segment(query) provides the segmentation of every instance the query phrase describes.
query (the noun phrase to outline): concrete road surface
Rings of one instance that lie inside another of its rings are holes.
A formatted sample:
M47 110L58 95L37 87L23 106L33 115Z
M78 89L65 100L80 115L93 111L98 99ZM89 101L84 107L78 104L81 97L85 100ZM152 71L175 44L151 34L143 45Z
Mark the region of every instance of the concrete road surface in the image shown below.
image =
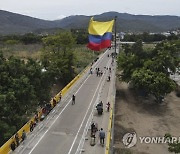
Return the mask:
M109 82L106 81L108 75L112 73L104 67L108 67L114 68L111 64L113 58L106 56L114 51L108 50L103 54L102 54L97 62L93 64L92 69L93 67L93 74L90 74L89 71L76 83L68 93L56 107L51 112L45 120L38 124L32 133L28 134L27 138L17 149L14 153L23 154L73 154L77 153L77 149L82 141L83 134L85 129L87 129L87 122L91 120L92 112L93 110L94 112L96 103L101 99L106 102L108 95ZM103 76L97 77L95 68L99 67L103 72ZM76 98L74 106L72 104L72 95L75 94ZM108 118L106 119L102 119L103 123L108 125ZM101 150L103 154L105 150ZM106 117L109 117L107 112ZM99 95L101 91L102 95ZM113 77L111 74L111 78ZM85 147L87 146L85 143Z

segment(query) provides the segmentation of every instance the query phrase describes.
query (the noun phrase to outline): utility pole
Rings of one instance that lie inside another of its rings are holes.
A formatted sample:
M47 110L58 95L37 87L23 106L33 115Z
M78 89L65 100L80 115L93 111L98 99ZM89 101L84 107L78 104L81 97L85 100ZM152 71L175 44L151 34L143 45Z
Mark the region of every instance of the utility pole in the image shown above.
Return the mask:
M116 40L116 23L117 17L116 15L114 19L115 21L115 57L117 53L116 52L117 43Z

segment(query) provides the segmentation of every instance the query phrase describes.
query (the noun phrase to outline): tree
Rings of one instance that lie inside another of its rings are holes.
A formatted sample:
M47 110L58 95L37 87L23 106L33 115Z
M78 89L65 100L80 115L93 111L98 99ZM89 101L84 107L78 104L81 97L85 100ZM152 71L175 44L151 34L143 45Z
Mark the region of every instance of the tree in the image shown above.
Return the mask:
M175 154L180 153L180 145L179 141L174 141L172 138L171 134L167 133L166 133L164 137L166 138L164 139L171 141L167 144L169 145L168 150L170 152L174 152Z
M157 102L160 103L167 93L169 93L173 90L175 89L176 85L166 74L157 72L154 72L148 69L143 68L138 70L137 70L133 72L132 77L132 82L134 86L138 89L144 90L146 93L151 94L154 96L155 96Z
M125 44L124 47L124 52L126 55L127 57L127 54L131 52L131 48L129 44Z
M0 143L3 143L10 137L20 128L26 123L29 118L36 110L39 104L45 102L49 101L49 96L51 84L50 80L47 82L48 78L47 74L41 71L43 67L39 63L30 59L26 62L17 58L13 57L13 56L8 59L4 58L2 52L0 52L0 106L1 110L0 111Z
M42 40L41 36L36 35L32 33L27 33L29 34L26 34L22 36L21 37L21 42L25 43L23 44L28 44L41 43L42 41Z
M56 53L61 51L65 55L67 50L71 49L74 44L75 44L75 40L72 36L70 32L61 32L63 33L59 33L56 35L49 36L43 39L43 43L46 48L50 48L50 50L52 50L56 55Z
M133 86L137 89L140 89L145 91L146 93L151 94L154 96L157 102L161 102L163 97L170 92L175 89L175 83L169 77L170 72L174 72L179 63L179 59L178 57L179 53L179 49L173 44L166 42L161 43L157 45L155 49L147 51L144 51L142 47L142 43L141 41L137 41L131 48L128 52L128 54L121 53L118 59L118 68L123 71L122 72L122 80L127 82L131 82Z
M62 33L58 33L58 34L53 36L49 36L43 39L43 40L45 47L42 54L42 63L43 65L50 74L51 77L54 78L54 82L56 80L60 80L64 82L64 84L66 84L73 78L75 73L74 72L73 68L74 64L74 54L72 48L75 43L75 41L70 32L66 32Z
M76 38L77 45L78 44L87 44L88 42L88 33L86 29L71 29L72 35L73 33L74 38Z

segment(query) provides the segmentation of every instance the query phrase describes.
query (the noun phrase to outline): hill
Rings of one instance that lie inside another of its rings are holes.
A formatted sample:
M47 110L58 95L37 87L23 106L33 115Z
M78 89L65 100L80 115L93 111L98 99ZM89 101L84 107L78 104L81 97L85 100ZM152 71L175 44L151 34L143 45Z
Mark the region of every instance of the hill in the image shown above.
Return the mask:
M24 33L33 32L35 30L44 28L42 29L46 29L58 27L57 26L55 23L55 22L44 20L39 19L23 15L18 14L5 11L1 10L0 11L0 34L14 34L19 33L23 34Z
M109 12L98 15L95 15L94 18L95 20L102 21L110 20L117 16L117 27L118 31L133 32L160 32L167 31L173 29L179 28L180 26L180 17L176 16L159 16L139 15L133 15L125 13L112 12ZM54 21L57 23L62 26L60 27L63 28L87 28L90 17L88 16L76 15L78 16L73 16L67 17L58 21Z
M40 29L40 32L47 31L47 33L49 28L52 32L54 30L52 29L64 28L62 29L80 28L87 29L89 21L89 20L91 16L78 15L72 16L67 17L60 20L51 21L39 19L27 16L9 12L7 11L0 10L0 34L13 34L18 33L22 34L30 32L36 32ZM160 16L138 15L133 15L125 13L111 12L107 12L99 15L94 15L94 20L105 21L110 20L114 18L114 16L117 16L117 27L118 31L131 32L160 32L167 31L173 29L179 28L180 26L180 17L176 16Z

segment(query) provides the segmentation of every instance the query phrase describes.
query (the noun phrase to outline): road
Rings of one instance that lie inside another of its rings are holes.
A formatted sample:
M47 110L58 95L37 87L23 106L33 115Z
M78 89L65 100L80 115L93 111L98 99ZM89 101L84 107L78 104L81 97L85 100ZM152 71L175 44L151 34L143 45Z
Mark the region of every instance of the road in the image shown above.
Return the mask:
M102 91L105 82L107 83L106 79L110 72L103 67L111 67L112 58L106 55L109 54L113 51L108 50L103 54L102 54L97 62L92 66L93 70L92 76L88 71L73 87L68 93L49 115L45 120L36 127L32 134L28 135L27 140L15 151L19 154L51 154L49 153L56 154L74 154L76 153L83 135L85 129L87 129L87 123L91 117L95 106L98 100L99 102L99 92ZM103 71L103 75L101 77L97 77L95 71L98 66ZM71 98L74 93L76 97L76 101L75 105L71 105ZM104 91L108 92L108 83ZM103 96L103 97L107 97L107 95ZM102 100L106 100L105 98ZM108 118L107 121L108 124Z

